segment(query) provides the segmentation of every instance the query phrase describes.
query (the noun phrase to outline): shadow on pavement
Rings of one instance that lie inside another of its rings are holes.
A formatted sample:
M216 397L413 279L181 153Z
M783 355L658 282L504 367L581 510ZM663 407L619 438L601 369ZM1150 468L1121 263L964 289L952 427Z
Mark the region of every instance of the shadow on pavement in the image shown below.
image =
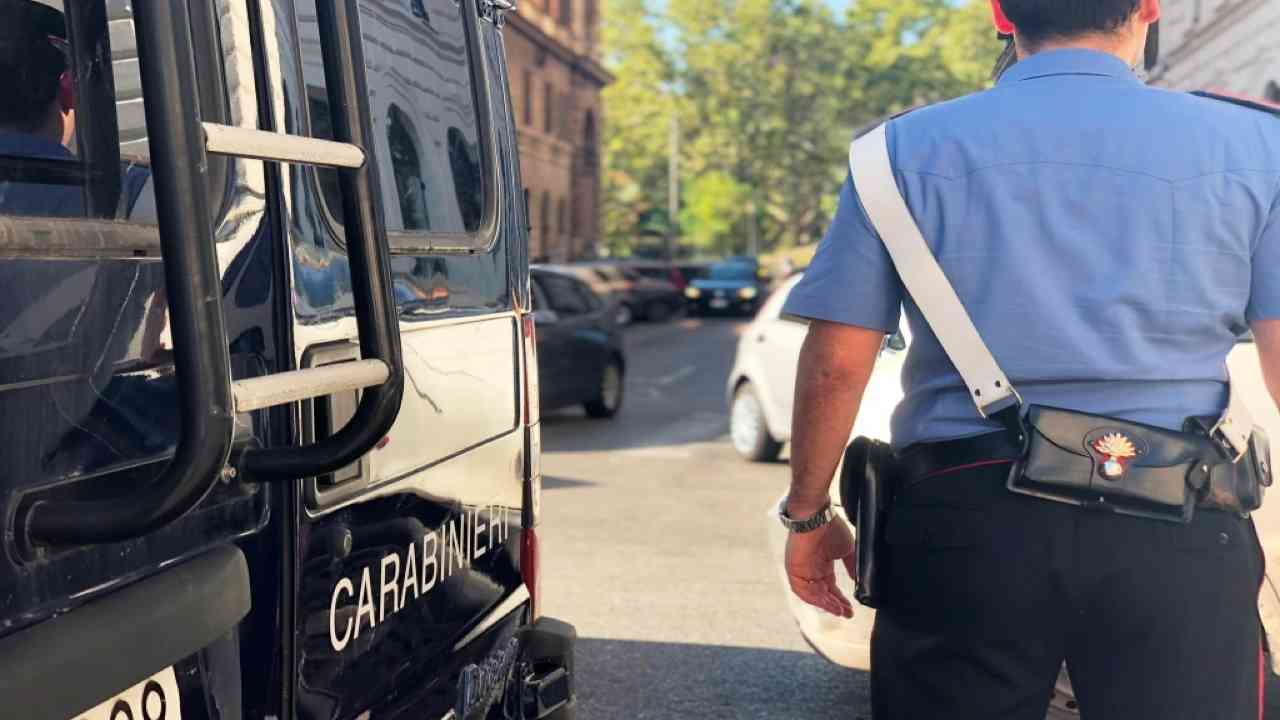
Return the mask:
M672 643L610 640L583 637L577 641L576 662L579 716L591 720L717 718L768 718L772 720L869 719L869 674L832 665L813 653L786 650Z
M599 484L591 481L573 479L558 477L552 477L544 476L542 479L542 489L547 490L592 486Z

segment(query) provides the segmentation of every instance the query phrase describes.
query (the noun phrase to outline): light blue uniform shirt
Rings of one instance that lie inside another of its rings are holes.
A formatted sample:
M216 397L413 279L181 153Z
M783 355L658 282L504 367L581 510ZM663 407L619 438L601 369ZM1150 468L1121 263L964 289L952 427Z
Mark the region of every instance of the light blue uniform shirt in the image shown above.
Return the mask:
M1179 429L1187 416L1219 414L1226 402L1226 356L1249 321L1280 318L1280 120L1263 112L1146 86L1117 57L1082 49L1039 53L1017 64L991 90L915 111L891 121L887 131L898 184L925 237L997 360L1028 403L1061 407ZM845 182L835 217L811 265L784 307L784 313L892 332L903 307L914 338L903 369L904 399L893 416L893 446L983 434L999 427L979 418L958 374L908 297L850 182Z

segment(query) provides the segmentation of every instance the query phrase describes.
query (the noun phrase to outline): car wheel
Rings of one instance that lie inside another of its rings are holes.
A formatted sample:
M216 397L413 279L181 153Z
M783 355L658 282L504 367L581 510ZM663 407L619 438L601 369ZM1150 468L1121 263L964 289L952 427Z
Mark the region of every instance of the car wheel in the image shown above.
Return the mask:
M651 322L659 323L667 321L673 313L673 307L664 301L653 301L645 306L645 319Z
M611 359L601 374L600 385L596 397L583 404L588 417L605 419L614 417L620 410L623 398L623 383L624 375L620 362L616 359Z
M634 318L634 312L629 305L622 303L617 308L615 312L615 324L621 327L627 326L631 324Z
M773 438L769 432L761 404L751 383L742 383L735 392L730 415L730 436L735 449L745 459L755 462L764 462L776 460L781 451L782 443Z

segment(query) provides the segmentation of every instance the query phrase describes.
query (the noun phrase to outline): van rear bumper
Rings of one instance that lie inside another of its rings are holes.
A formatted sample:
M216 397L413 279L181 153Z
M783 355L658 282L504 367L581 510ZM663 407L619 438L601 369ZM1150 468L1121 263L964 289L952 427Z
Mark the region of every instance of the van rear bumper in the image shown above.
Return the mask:
M574 667L574 649L577 637L575 628L570 624L551 618L543 617L534 622L525 632L518 672L519 703L523 720L576 720L576 697Z

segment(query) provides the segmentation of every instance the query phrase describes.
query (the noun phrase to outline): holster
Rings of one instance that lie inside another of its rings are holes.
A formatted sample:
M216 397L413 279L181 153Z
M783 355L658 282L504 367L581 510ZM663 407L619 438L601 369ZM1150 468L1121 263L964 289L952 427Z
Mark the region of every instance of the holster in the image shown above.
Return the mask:
M1197 507L1243 513L1251 512L1261 505L1263 489L1271 484L1268 441L1263 431L1255 429L1249 451L1237 458L1211 435L1215 419L1190 418L1181 432L1108 417L1031 404L1023 424L1024 449L1020 460L1011 469L1007 488L1016 493L1135 516L1184 523L1190 521Z
M839 484L840 499L850 521L856 528L857 543L855 577L855 599L862 605L874 608L882 603L882 565L884 533L887 512L895 490L897 476L893 454L888 443L864 437L858 437L846 448Z

